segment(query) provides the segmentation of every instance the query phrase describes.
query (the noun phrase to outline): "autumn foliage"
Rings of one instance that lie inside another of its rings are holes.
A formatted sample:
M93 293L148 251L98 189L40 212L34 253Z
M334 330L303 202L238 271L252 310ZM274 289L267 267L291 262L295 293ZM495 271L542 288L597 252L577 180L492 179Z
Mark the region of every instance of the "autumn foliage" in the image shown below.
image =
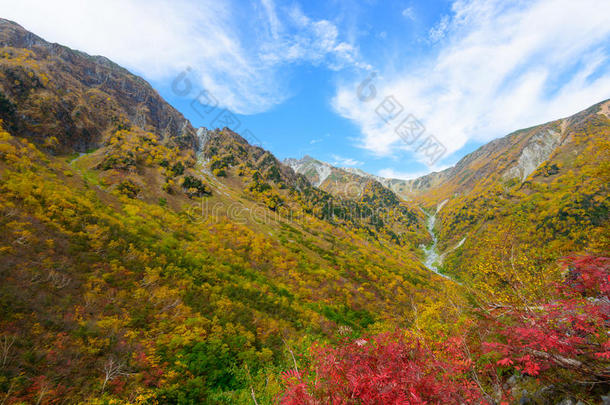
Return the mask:
M601 257L581 256L566 258L565 263L567 271L564 281L556 286L556 290L547 302L476 309L475 313L485 313L473 327L476 336L485 336L483 340L449 337L436 342L406 331L401 331L348 341L337 347L316 346L311 350L312 363L306 371L290 370L283 375L287 389L281 403L285 405L310 404L446 404L483 403L515 399L506 390L505 379L515 373L557 383L585 380L592 384L607 384L610 353L607 329L610 312L610 259ZM494 399L489 393L495 391Z
M43 41L4 19L0 24L0 244L0 405L7 404L307 404L408 404L519 403L524 396L551 387L556 391L537 403L559 403L569 396L593 404L610 391L609 300L609 258L573 256L557 267L557 259L576 251L606 256L610 250L610 155L608 102L567 119L520 131L477 152L432 182L420 181L419 194L404 202L379 182L349 174L328 176L330 188L316 187L268 153L227 128L198 132L140 78L102 58L89 56ZM524 178L506 178L529 142L546 129L561 133L562 141L546 162ZM454 280L439 277L421 264L422 245L431 242L423 211L438 206L435 230L443 273ZM337 345L337 336L351 337Z
M500 335L498 341L484 343L484 351L498 353L501 357L496 364L503 366L512 366L517 370L533 376L558 367L565 369L581 377L599 380L607 380L610 376L607 360L610 360L610 347L607 324L610 318L610 259L602 257L581 256L567 258L566 265L568 272L564 282L558 285L555 297L547 302L536 305L525 305L521 307L499 308L502 314L486 316L489 326Z
M350 404L354 403L377 404L474 403L481 403L481 394L475 383L468 378L473 362L464 354L460 340L454 337L442 343L425 342L410 334L398 332L391 334L383 334L364 339L358 339L338 347L318 346L313 349L314 363L312 367L315 376L292 370L285 373L284 378L288 388L282 401L283 405L312 404Z

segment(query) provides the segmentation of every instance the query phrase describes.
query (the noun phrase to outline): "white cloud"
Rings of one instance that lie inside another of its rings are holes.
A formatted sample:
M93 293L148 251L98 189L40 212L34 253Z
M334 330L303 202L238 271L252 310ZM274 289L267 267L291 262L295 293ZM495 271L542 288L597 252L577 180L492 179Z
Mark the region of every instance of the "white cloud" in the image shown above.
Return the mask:
M434 27L430 29L428 35L431 42L437 42L444 38L449 28L449 24L450 20L448 15L443 15L438 23Z
M363 164L363 162L356 160L352 158L347 158L335 154L331 155L333 160L332 166L343 167L359 166Z
M366 102L358 98L358 82L339 86L333 102L334 110L355 123L361 128L360 146L380 156L393 156L398 149L409 149L394 131L396 121L388 126L374 111L385 96L394 95L404 108L404 114L412 113L424 124L427 134L433 134L448 148L448 156L470 140L487 141L515 130L572 114L610 96L609 52L610 34L610 2L558 0L542 0L509 5L502 1L459 0L454 3L452 16L444 29L442 19L436 29L447 34L434 53L424 60L409 61L409 55L396 55L387 66L376 66L380 73L373 83L377 91L376 99Z
M278 19L275 9L275 5L272 0L261 0L261 3L264 9L268 19L270 28L271 34L273 38L277 38L281 28L281 24Z
M385 168L378 171L377 175L381 177L393 179L410 180L418 178L423 176L429 173L429 171L409 172L398 171L392 168Z
M60 0L0 0L1 17L13 20L46 39L90 53L103 55L152 80L170 80L188 66L204 88L214 95L222 105L235 112L248 114L267 110L291 96L284 69L295 63L324 64L336 70L352 64L358 64L358 50L352 45L342 40L337 28L332 22L325 20L312 20L295 8L289 10L279 9L272 0L260 0L260 3L238 4L231 1L197 0L110 0L98 1Z
M396 170L392 168L385 168L378 171L377 174L378 176L386 178L390 178L406 180L410 180L418 178L426 175L432 172L438 172L448 168L451 165L445 165L441 166L435 166L429 169L424 170L420 171L406 171Z
M413 7L408 7L404 9L403 10L401 14L402 14L402 16L409 20L413 20L412 21L416 19L415 14Z

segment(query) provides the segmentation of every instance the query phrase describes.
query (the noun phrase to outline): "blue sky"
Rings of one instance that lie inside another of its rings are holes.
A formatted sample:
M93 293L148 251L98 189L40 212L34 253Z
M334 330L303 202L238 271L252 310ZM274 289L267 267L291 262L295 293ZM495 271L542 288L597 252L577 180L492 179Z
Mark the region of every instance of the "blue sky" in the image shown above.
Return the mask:
M187 0L19 1L0 0L1 17L12 19L46 39L94 54L102 54L149 80L158 91L196 125L210 126L217 115L233 113L240 124L235 131L248 133L280 158L310 156L341 166L350 166L388 177L409 178L446 167L487 141L524 127L567 116L610 97L610 2L601 0L543 0L513 1L485 0L425 1L290 1L268 0L238 1ZM204 106L192 100L208 100L207 113L201 114Z

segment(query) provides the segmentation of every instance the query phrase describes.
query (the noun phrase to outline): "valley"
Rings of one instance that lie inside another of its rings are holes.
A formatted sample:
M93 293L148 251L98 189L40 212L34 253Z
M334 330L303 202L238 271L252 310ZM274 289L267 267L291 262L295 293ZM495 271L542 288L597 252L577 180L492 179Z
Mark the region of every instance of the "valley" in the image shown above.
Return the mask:
M421 246L424 253L423 264L429 269L440 275L446 276L441 273L439 266L443 255L438 253L438 239L435 232L436 216L442 207L443 203L440 203L434 213L428 213L424 212L426 216L426 221L427 229L432 240L431 244L427 246Z
M280 161L270 151L251 144L232 128L196 128L143 79L102 56L93 56L44 40L11 21L0 18L0 397L5 404L356 404L569 403L599 403L610 390L610 342L608 338L610 250L610 100L602 100L583 111L495 139L462 158L455 166L412 180L388 179L353 169L336 167L308 156Z

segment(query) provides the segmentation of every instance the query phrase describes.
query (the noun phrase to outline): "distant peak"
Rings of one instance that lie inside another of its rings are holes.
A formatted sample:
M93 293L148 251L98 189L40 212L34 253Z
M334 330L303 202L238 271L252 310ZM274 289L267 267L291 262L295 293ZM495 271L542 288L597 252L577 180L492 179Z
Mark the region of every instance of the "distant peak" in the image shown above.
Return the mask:
M317 159L316 159L311 156L307 154L300 159L292 158L285 159L287 160L300 163L302 164L304 163L315 162L320 164L324 164L326 163L321 161Z

